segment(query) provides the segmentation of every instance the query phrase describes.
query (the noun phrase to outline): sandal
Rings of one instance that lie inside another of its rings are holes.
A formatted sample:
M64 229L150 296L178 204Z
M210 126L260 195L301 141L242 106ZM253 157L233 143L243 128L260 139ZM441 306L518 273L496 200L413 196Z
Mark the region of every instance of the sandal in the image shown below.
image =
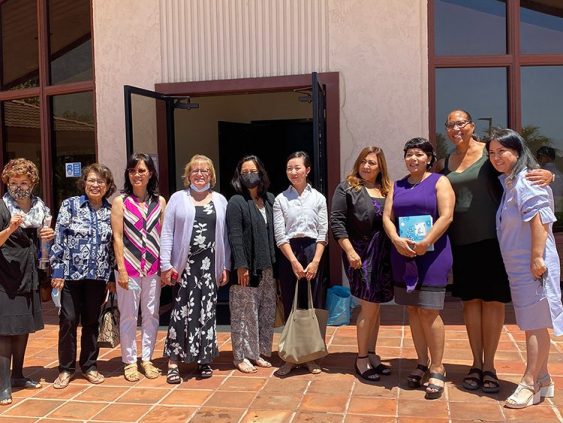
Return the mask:
M443 395L444 390L446 374L445 370L444 373L440 373L434 372L435 373L430 373L429 377L429 382L426 388L426 392L425 397L427 399L438 399ZM437 385L434 383L430 383L430 379L435 379L444 382L444 385Z
M494 371L484 371L483 373L482 386L481 390L485 393L498 393L500 390L500 386L498 378ZM486 383L490 386L485 386ZM490 379L484 379L488 377Z
M1 392L0 393L0 405L9 405L12 403L11 388L7 388Z
M136 382L140 380L139 374L138 371L137 363L135 362L136 363L131 363L126 365L124 368L124 377L127 381L132 382Z
M62 389L66 388L69 384L73 376L74 375L67 371L62 371L58 376L53 383L53 388L56 389Z
M534 387L528 385L522 382L520 382L517 387L513 393L506 401L504 405L507 408L519 409L529 407L527 406L538 404L540 401L540 390L536 391ZM519 395L524 391L528 391L528 395L523 399Z
M391 367L382 363L381 362L380 357L373 351L369 351L368 354L370 363L374 370L376 370L377 374L386 376L391 375L392 369L391 371ZM372 361L372 357L373 355L374 359Z
M247 373L248 374L257 372L257 369L247 360L249 359L243 359L242 361L236 362L235 360L234 364L237 369L243 373Z
M210 365L211 364L199 364L197 369L199 374L199 379L204 379L211 378L213 374L213 371Z
M43 385L39 382L31 379L29 378L23 377L21 378L12 378L11 381L11 386L13 387L29 389L40 389Z
M306 363L305 363L308 370L311 374L320 374L322 371L320 366L314 361L310 361Z
M548 373L543 376L538 378L538 382L540 389L540 397L543 398L554 398L555 384Z
M428 366L427 365L417 364L415 370L408 375L407 378L408 387L412 389L417 389L421 387L421 382L429 370ZM423 374L416 373L414 372L422 372Z
M154 366L154 364L149 360L141 362L141 366L143 369L145 376L149 379L153 379L158 378L161 374L161 370Z
M90 383L95 384L99 384L103 383L105 379L103 375L96 370L92 369L94 370L90 370L85 373L83 373L83 375Z
M368 357L366 356L357 356L357 358L355 364L355 373L363 379L371 382L375 382L380 380L380 376L374 368L370 368L366 369L363 373L359 368L357 362L358 359L365 359Z
M259 358L255 360L255 364L260 367L267 368L273 367L272 366L272 364L268 361L261 357L257 357Z
M292 363L286 362L279 368L279 369L274 372L274 375L280 377L286 376L294 369L296 365Z
M179 384L181 383L181 379L178 366L169 367L171 366L169 366L167 371L167 375L166 380L168 384Z
M483 374L482 370L478 368L472 367L469 371L467 375L463 380L462 386L467 390L473 391L478 389L482 386L483 380ZM473 375L479 375L477 376L471 376Z

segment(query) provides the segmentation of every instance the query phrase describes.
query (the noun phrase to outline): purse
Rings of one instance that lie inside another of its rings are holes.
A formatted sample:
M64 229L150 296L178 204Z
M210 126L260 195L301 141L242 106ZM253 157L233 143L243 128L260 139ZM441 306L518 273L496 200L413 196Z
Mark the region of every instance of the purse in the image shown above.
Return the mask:
M308 290L308 309L297 309L298 289L299 284L297 280L292 309L281 335L279 343L278 354L283 360L289 363L300 364L315 360L326 356L328 353L324 338L328 314L326 310L318 309L313 308L312 292L310 283L307 284Z
M276 295L276 301L275 320L273 326L275 328L281 327L285 324L284 307L284 306L280 290L279 281L277 281L276 286L277 284Z
M101 313L99 319L99 332L97 340L97 344L99 348L113 348L119 345L120 340L119 325L119 320L120 314L115 299L115 294L110 294L101 308Z

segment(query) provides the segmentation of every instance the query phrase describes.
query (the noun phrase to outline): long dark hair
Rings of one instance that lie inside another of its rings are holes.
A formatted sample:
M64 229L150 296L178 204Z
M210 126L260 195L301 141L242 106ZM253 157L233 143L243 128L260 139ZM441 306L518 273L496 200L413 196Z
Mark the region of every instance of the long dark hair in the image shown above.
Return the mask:
M517 152L518 158L507 179L512 179L522 170L525 168L532 169L537 169L539 166L531 151L530 151L521 135L517 132L511 129L499 128L493 128L490 134L486 139L487 147L487 151L489 151L491 141L495 140L500 143L503 147L513 150Z
M240 159L235 169L231 182L231 184L237 194L243 195L246 199L250 197L249 192L242 182L242 178L241 169L243 164L248 161L252 161L256 165L260 179L257 191L259 197L266 198L266 194L270 185L270 181L266 170L261 160L255 155L247 155Z
M133 195L133 188L129 178L129 169L134 169L140 161L144 162L148 170L151 175L147 187L147 191L150 197L159 196L158 187L158 178L156 168L153 159L147 153L133 153L128 159L125 171L124 172L124 187L121 192L128 195Z

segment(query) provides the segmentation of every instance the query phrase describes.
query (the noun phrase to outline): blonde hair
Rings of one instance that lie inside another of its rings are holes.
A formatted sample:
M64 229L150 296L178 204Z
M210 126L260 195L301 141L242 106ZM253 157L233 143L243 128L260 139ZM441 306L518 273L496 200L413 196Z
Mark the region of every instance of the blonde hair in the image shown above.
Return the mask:
M359 170L362 162L369 154L374 153L377 158L379 173L375 180L380 184L380 190L382 195L386 197L389 192L391 187L391 181L389 177L387 166L383 150L379 147L375 146L369 146L362 149L357 158L350 173L347 175L346 179L351 188L357 191L359 191L364 184L364 180L360 177Z
M31 161L23 158L17 158L9 161L5 166L2 172L2 180L4 184L8 184L9 180L13 177L22 176L27 176L30 180L34 187L39 181L39 174L37 166Z
M183 179L183 183L185 187L190 187L190 174L194 165L198 162L205 162L208 166L210 178L210 187L213 188L216 183L216 174L212 160L208 157L204 155L200 154L195 154L185 166L184 169Z

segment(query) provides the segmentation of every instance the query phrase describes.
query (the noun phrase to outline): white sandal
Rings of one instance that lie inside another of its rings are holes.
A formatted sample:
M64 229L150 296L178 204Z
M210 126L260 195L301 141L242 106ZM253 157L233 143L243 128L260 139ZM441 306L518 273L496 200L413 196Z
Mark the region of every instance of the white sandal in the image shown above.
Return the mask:
M530 386L522 382L520 382L517 387L513 393L506 401L504 405L506 408L521 409L533 405L540 403L540 389L536 390L533 386ZM524 391L528 391L529 395L522 400L520 395Z
M537 382L538 382L540 389L540 397L543 398L554 398L555 384L548 373L543 376L538 378Z

